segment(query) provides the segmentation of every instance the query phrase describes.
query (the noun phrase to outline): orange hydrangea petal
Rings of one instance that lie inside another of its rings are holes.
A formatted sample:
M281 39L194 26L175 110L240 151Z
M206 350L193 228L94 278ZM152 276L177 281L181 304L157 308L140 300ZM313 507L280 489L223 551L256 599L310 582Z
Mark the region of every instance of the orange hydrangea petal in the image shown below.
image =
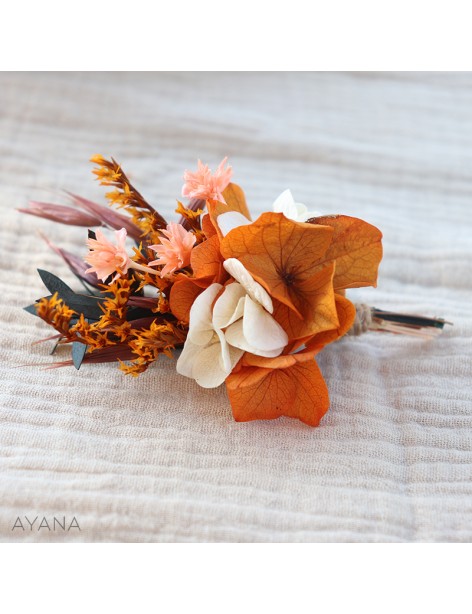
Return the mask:
M226 380L227 389L235 421L265 420L274 419L284 416L296 418L311 426L317 426L329 407L329 397L327 387L318 366L314 360L311 358L305 361L297 361L291 366L287 368L277 368L245 367L230 375Z
M191 265L195 279L204 278L211 278L214 282L223 283L229 277L223 266L223 259L220 252L220 244L218 236L216 234L211 237L194 248L191 255Z
M343 336L349 331L353 324L356 316L356 309L354 304L348 299L343 296L336 294L335 296L336 306L339 322L339 326L335 329L319 333L312 338L307 344L307 349L319 351L328 344L338 339Z
M313 350L313 355L315 355L326 345L337 340L346 334L352 326L356 315L356 309L353 303L343 296L336 293L335 298L336 308L339 325L335 328L304 337L296 338L284 349L284 353L290 354L306 343L308 349Z
M181 321L188 323L189 317L190 309L194 301L199 294L213 283L219 283L223 284L230 278L223 266L223 258L220 252L220 243L218 235L214 234L192 249L190 263L193 273L193 277L188 277L184 275L179 275L172 287L169 300L171 312Z
M376 286L377 281L378 267L382 257L382 234L378 228L360 219L343 215L319 217L313 219L313 224L319 224L333 228L334 233L331 245L320 262L325 262L331 260L336 260L336 269L333 282L335 290L347 288L370 286Z
M293 354L284 354L274 358L270 358L259 356L246 352L241 359L234 371L235 372L241 367L258 367L274 369L282 369L291 367L297 362Z
M226 203L224 203L214 200L207 200L207 208L210 219L220 239L224 239L217 223L217 219L219 215L232 211L240 213L249 220L251 220L251 216L249 212L244 193L240 186L230 183L223 193Z
M303 316L299 308L303 295L301 285L320 271L319 261L325 254L331 242L332 227L300 223L290 220L280 213L269 212L261 215L254 223L233 229L221 242L221 252L225 258L238 258L253 276L272 296L292 309L301 317ZM300 301L294 303L294 298L300 288Z
M178 277L178 278L173 285L170 292L169 302L170 310L177 319L185 323L189 323L190 310L193 303L197 297L204 289L189 278L183 275Z
M208 239L217 234L216 228L215 227L210 218L209 214L204 214L206 215L203 215L201 220L202 230L207 239Z
M227 207L226 211L230 210L239 212L250 220L251 220L251 216L248 208L244 192L240 186L234 183L230 183L223 192L223 196L225 200Z
M311 336L320 332L337 328L339 324L334 292L332 286L332 282L334 271L334 262L324 266L312 277L289 289L289 295L297 310L296 312L283 303L274 299L274 318L280 324L287 334L289 339L293 340Z

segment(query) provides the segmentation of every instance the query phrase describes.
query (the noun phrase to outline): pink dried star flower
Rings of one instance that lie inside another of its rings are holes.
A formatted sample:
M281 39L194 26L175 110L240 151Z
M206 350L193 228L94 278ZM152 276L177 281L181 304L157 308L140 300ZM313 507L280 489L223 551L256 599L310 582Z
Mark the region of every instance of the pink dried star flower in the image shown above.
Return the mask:
M131 261L126 251L125 242L127 233L124 228L115 232L117 243L116 246L106 238L100 230L96 230L96 239L88 238L87 243L90 250L89 254L85 257L85 261L92 266L85 273L95 272L98 278L104 281L113 273L118 272L114 279L120 276L120 274L126 274L131 265Z
M225 203L222 193L230 182L233 173L231 165L225 166L228 160L226 156L219 165L214 174L212 174L211 169L198 160L198 167L196 172L185 171L184 176L185 183L182 189L182 196L192 198L205 200L212 199Z
M99 229L96 232L96 239L91 238L86 241L90 251L84 259L91 267L85 271L86 274L95 272L98 278L104 281L112 274L116 273L112 281L114 281L119 277L126 274L130 268L145 272L157 274L157 271L135 262L131 260L127 253L125 245L127 234L126 228L123 228L115 232L117 244L115 245L108 240Z
M154 250L158 256L156 260L149 263L150 266L157 265L164 265L160 273L161 278L171 275L177 270L185 267L190 264L190 258L192 249L196 241L196 236L192 233L186 230L181 224L173 223L168 223L166 230L161 231L166 238L162 238L161 244L149 246Z

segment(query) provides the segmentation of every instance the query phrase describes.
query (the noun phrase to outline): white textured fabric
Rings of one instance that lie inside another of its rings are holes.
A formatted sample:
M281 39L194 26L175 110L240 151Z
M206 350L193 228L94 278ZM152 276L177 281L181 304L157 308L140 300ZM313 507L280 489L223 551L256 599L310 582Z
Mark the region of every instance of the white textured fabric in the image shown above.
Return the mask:
M0 76L1 333L0 494L0 539L16 541L470 541L472 537L472 291L472 74L52 74L4 74ZM442 316L454 323L441 338L428 342L378 333L345 339L327 348L318 360L331 394L331 409L316 430L288 418L272 422L234 423L224 387L207 391L175 373L175 363L165 358L139 378L124 377L114 365L86 366L80 369L43 370L25 363L50 364L50 343L31 346L51 330L21 309L45 292L35 268L44 268L75 284L72 276L36 233L39 229L67 250L84 251L85 232L14 212L30 199L62 202L57 190L65 188L93 199L103 199L103 189L93 182L87 159L96 152L118 159L145 196L171 218L185 168L194 169L198 157L214 166L227 154L255 215L270 207L282 190L290 188L296 200L327 214L344 213L365 219L383 229L385 253L378 288L354 291L350 296L382 308ZM11 530L17 516L76 518L82 531Z

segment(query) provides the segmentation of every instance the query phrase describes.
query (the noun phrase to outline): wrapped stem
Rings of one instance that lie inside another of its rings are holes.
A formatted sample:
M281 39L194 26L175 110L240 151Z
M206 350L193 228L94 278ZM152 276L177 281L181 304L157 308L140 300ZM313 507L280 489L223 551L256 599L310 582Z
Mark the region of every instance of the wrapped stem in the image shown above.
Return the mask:
M348 333L350 335L357 336L365 332L370 331L391 332L397 334L401 334L419 337L426 339L433 338L440 335L445 325L450 323L441 318L433 318L410 314L405 314L388 311L383 310L363 304L356 304L356 317L352 327Z

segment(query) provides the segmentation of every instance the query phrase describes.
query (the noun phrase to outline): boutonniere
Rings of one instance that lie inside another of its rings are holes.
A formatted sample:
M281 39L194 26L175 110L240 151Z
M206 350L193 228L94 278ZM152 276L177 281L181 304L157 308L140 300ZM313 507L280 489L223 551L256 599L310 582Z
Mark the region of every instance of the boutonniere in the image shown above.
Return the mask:
M47 242L63 259L83 285L83 291L74 290L50 272L38 271L50 294L26 308L55 329L56 334L47 339L73 347L71 360L56 363L52 366L74 365L78 370L83 363L116 362L125 374L139 376L163 354L176 357L176 371L207 389L225 384L236 421L292 417L316 427L330 405L327 387L315 358L326 346L346 336L371 330L430 337L440 333L446 322L442 319L394 313L352 303L345 294L350 288L376 286L382 251L382 232L364 220L344 215L322 215L297 202L287 189L259 216L253 220L242 188L231 182L233 172L225 157L214 173L199 161L196 172L185 171L182 196L188 199L187 205L178 201L175 220L167 221L133 186L117 161L94 156L95 174L102 185L112 188L106 195L110 208L69 193L71 206L34 202L22 212L89 229L81 257Z

